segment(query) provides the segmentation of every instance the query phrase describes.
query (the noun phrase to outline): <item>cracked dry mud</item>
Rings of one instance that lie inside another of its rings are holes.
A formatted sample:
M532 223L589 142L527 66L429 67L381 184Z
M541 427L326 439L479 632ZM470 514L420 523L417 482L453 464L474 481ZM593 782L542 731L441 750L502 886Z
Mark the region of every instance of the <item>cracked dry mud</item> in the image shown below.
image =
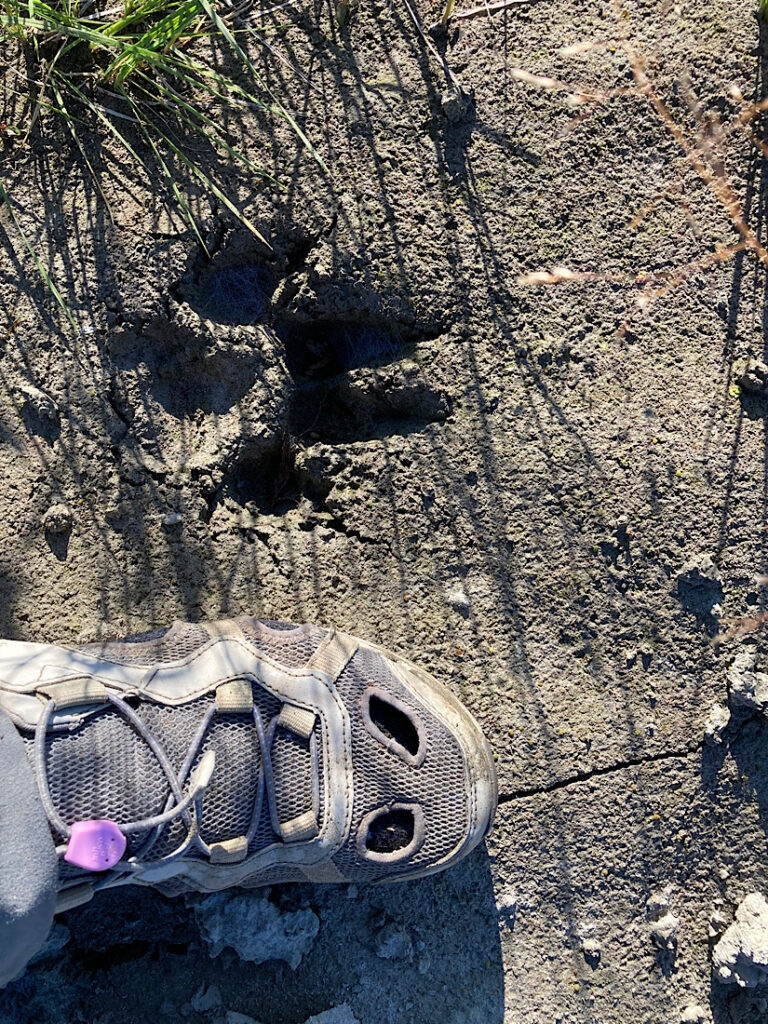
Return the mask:
M749 892L768 894L768 721L744 708L704 738L713 705L728 706L728 669L745 645L767 654L761 631L715 643L719 623L755 615L765 606L767 397L735 388L750 356L765 360L765 273L745 254L680 282L645 310L631 288L607 281L536 291L519 286L518 275L559 265L620 275L683 265L734 239L733 228L647 103L621 94L577 123L564 93L538 91L512 80L514 67L608 90L630 85L626 59L614 47L567 59L560 47L617 33L612 6L603 0L555 0L457 22L440 45L473 104L457 122L444 116L441 75L398 3L360 5L341 31L324 5L284 9L271 42L307 76L280 81L331 171L324 177L281 126L247 114L231 129L249 156L275 174L284 190L223 170L230 191L272 244L271 252L193 188L192 197L213 255L210 262L162 193L147 194L133 168L112 161L110 138L92 136L93 162L113 214L111 221L60 125L45 119L11 181L21 223L58 279L82 331L61 327L3 213L2 304L7 323L0 363L2 633L34 641L119 636L182 619L250 614L336 625L412 656L451 686L480 720L497 754L502 800L489 844L447 874L393 888L280 887L253 896L320 924L294 971L285 960L249 963L227 949L211 960L190 902L122 889L64 917L42 959L0 997L0 1019L11 1022L254 1021L295 1024L335 1007L328 1021L507 1024L757 1024L768 1019L766 994L713 980L710 949ZM654 82L680 124L694 127L682 95L688 80L706 110L733 115L732 84L748 98L764 96L767 54L749 1L625 2L618 18L645 54ZM750 222L764 224L767 176L741 136L728 136L727 167ZM632 217L667 189L672 192L634 228ZM273 60L254 44L254 56L277 87Z

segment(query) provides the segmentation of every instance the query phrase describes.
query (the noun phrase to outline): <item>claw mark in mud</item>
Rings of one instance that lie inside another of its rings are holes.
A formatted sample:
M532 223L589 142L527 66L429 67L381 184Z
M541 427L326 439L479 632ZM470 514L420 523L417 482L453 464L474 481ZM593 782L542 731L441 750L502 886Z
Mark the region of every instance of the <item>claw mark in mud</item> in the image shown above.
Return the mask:
M308 498L316 508L320 509L332 486L331 482L315 475L311 476L297 466L297 450L289 434L285 433L254 446L246 445L225 473L220 487L206 497L210 518L218 505L228 500L261 514L282 515L297 505L302 498Z
M282 438L275 438L275 444L257 454L246 451L237 460L229 479L227 491L241 505L253 504L260 512L273 514L280 509L284 511L296 504L301 494L301 482L296 471L296 451L289 435L285 434Z
M359 376L354 380L345 378L330 385L301 387L294 396L291 412L291 428L294 435L332 444L347 444L395 435L405 435L425 429L432 423L444 421L451 411L451 400L444 391L433 388L425 382L415 364L412 370L398 366L394 373L383 377L376 374Z
M311 254L324 236L330 234L338 221L335 213L326 231L310 233L303 231L292 232L294 240L284 243L281 257L277 258L249 235L236 232L227 238L222 228L206 252L201 246L191 259L187 271L175 287L175 299L185 301L200 317L222 325L250 325L271 320L273 301L283 308L299 291L299 280L291 280L303 271Z
M268 311L275 282L273 274L265 265L247 263L242 265L222 266L212 264L202 271L187 295L188 304L202 317L223 325L251 325L261 320Z
M114 375L110 375L106 396L107 403L121 424L126 428L130 428L131 424L130 417L124 408L117 391L116 379Z
M389 540L383 535L374 537L366 534L359 530L350 526L340 517L336 516L333 518L324 522L324 525L343 536L356 540L364 545L384 546L390 555L394 555L393 547Z
M443 391L432 387L427 381L420 365L408 357L415 352L415 342L426 335L408 337L395 323L347 320L322 320L311 323L281 323L276 330L285 347L286 363L296 385L290 415L292 434L339 445L421 430L431 423L444 420L451 411L451 398Z
M338 220L338 209L333 214L328 226L324 230L311 233L301 233L288 252L285 271L287 277L304 269L311 254L318 245L321 239L329 237L336 227Z
M278 325L277 332L284 344L288 368L294 378L304 376L317 380L330 377L365 366L380 366L401 358L408 344L395 331L380 324L362 322L321 320L307 323L295 322Z

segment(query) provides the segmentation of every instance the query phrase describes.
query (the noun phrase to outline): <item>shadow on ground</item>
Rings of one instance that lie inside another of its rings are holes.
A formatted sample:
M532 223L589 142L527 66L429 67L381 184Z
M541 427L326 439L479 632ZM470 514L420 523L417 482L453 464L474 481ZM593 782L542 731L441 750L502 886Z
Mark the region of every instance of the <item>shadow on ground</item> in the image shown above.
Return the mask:
M495 905L487 854L482 848L447 873L417 882L366 889L351 886L286 886L246 891L254 900L266 897L284 912L309 909L319 920L318 936L295 970L280 960L257 965L241 961L231 949L212 960L195 921L195 898L170 900L137 887L108 892L85 907L62 916L54 937L68 938L63 949L35 965L0 995L0 1018L22 1024L38 1022L108 1021L121 1024L137 1020L213 1022L233 1011L270 1024L298 1024L328 1008L347 1002L361 1024L407 1021L411 1024L432 1024L439 1020L500 1024L503 1020L503 974ZM65 993L56 982L63 975L68 979ZM114 996L105 1012L105 991Z

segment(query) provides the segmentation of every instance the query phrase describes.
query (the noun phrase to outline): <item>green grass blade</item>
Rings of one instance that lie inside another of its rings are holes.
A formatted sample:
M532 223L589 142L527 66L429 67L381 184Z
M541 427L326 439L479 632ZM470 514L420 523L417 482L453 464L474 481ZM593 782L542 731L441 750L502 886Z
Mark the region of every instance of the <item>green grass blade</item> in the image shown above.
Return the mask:
M0 199L8 210L21 239L30 255L41 278L74 329L79 332L79 327L57 286L43 265L33 245L22 228L11 203L3 181L0 179Z
M174 178L150 136L146 133L145 124L146 118L137 110L135 104L123 90L122 94L135 114L137 123L160 163L161 169L182 212L204 249L205 245L196 222L183 197ZM125 149L136 161L142 167L143 162L130 143L98 105L94 103L78 89L70 84L72 88L87 107L93 111Z
M103 200L110 219L114 224L114 219L111 208L79 136L75 128L74 120L67 109L65 101L58 82L61 72L55 71L51 78L51 84L56 101L59 105L60 113L63 118L72 138L86 165L96 188Z
M179 189L175 178L168 167L153 138L147 128L148 124L159 136L164 139L162 134L150 120L138 110L136 104L125 91L121 89L121 94L136 115L138 125L159 163L164 176L185 218L196 236L204 251L208 254L207 247L192 213Z
M149 29L113 63L110 71L117 82L123 83L146 58L141 54L147 52L160 53L172 46L185 30L200 18L201 10L199 0L185 0L177 9Z
M209 192L214 195L236 216L238 220L270 249L270 244L246 216L235 205L213 180L204 173L157 124L144 115L142 126L145 135L154 152L158 155L158 150L154 141L146 130L146 125L150 125L153 131L171 150L176 156L204 185ZM129 96L124 91L123 95L135 110L135 105ZM165 165L164 169L173 183L175 190L175 181Z
M147 88L135 83L149 98L154 98L159 93L176 105L178 114L193 131L203 135L215 146L222 148L231 158L240 162L251 171L264 177L277 184L276 180L265 170L254 163L243 154L228 143L217 124L200 109L187 102L171 87L160 82L154 82L140 70L135 77L147 81ZM208 126L212 130L208 131L204 126Z
M199 0L202 6L211 21L243 63L259 86L271 95L270 91L262 80L257 70L230 31L227 25L211 5L210 0ZM327 167L305 134L290 114L279 102L275 101L277 111L286 119L302 142L323 170L327 172Z

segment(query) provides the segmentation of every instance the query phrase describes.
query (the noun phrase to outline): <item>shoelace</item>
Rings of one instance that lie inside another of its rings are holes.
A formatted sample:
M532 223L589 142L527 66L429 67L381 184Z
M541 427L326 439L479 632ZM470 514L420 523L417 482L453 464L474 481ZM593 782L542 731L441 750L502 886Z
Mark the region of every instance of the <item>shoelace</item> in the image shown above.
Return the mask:
M215 768L215 751L208 751L203 755L196 769L189 775L216 712L213 704L202 718L189 746L183 765L177 775L164 751L143 721L126 701L110 693L108 701L133 727L153 752L168 782L171 791L161 814L127 823L110 823L124 836L147 831L151 834L135 854L106 871L95 887L104 888L117 884L138 872L170 863L196 849L209 857L212 849L200 836L203 798ZM58 813L51 797L46 760L46 736L56 705L54 700L49 700L45 706L36 727L34 741L34 761L39 790L44 810L53 829L70 841L55 848L59 857L66 854L78 825L89 824L76 822L70 827ZM246 836L250 845L259 825L267 777L271 777L269 762L269 744L275 723L265 732L258 708L254 703L253 716L262 758L250 823ZM155 861L145 859L157 842L166 826L180 816L187 827L187 835L176 849ZM181 789L190 778L186 796Z

